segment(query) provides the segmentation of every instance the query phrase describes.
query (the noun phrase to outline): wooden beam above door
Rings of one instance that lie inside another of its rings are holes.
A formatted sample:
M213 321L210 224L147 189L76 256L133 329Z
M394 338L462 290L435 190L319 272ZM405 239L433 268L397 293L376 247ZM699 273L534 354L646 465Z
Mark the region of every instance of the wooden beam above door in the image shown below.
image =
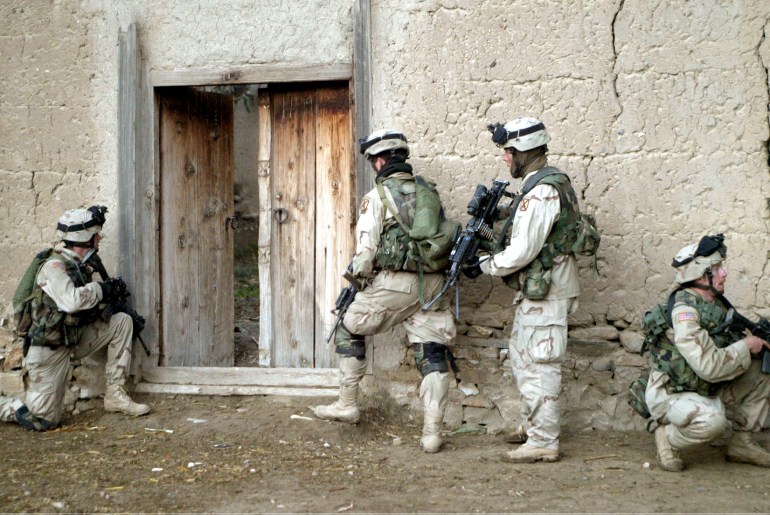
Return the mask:
M353 66L350 62L318 65L287 65L281 64L228 67L222 67L176 70L151 70L150 75L152 87L177 86L189 86L231 84L252 84L349 80L353 73Z

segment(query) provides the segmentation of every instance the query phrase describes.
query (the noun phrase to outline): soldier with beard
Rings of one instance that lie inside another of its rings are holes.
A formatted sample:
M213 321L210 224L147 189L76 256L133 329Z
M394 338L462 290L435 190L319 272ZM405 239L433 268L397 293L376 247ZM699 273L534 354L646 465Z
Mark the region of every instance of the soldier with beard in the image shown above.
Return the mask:
M503 149L503 159L515 179L524 179L509 222L512 231L507 245L489 259L466 268L463 273L471 277L482 273L504 277L507 284L517 290L514 301L516 312L509 347L513 371L521 397L521 414L526 426L506 439L513 443L524 443L520 447L503 455L503 460L516 463L553 462L559 459L561 365L566 352L568 315L576 311L579 289L577 261L572 250L574 236L569 228L580 215L577 198L567 175L556 168L548 166L547 151L550 138L543 123L535 118L526 117L516 119L504 125L498 124L488 127L493 134L493 142Z

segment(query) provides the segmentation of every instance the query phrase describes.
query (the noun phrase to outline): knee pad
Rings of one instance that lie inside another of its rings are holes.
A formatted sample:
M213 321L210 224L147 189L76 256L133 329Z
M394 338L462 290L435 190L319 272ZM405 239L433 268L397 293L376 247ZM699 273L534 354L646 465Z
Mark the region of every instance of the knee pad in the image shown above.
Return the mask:
M351 334L342 324L337 333L338 337L335 342L336 349L336 353L348 357L354 357L360 361L365 360L366 354L366 348L365 337L361 335Z
M54 424L42 418L33 415L29 410L25 404L16 410L15 416L18 423L24 429L35 431L46 431L53 428Z
M433 342L414 343L414 355L416 365L422 376L424 377L433 372L448 372L449 368L448 361L448 356L449 350L444 344Z

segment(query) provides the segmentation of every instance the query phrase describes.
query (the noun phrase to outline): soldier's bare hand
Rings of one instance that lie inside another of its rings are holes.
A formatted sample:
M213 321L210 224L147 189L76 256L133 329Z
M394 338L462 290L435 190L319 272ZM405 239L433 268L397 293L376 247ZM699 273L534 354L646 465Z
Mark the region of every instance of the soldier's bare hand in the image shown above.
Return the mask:
M757 354L764 348L770 349L770 345L767 341L763 340L758 337L753 335L749 335L744 338L748 346L751 353L753 354Z

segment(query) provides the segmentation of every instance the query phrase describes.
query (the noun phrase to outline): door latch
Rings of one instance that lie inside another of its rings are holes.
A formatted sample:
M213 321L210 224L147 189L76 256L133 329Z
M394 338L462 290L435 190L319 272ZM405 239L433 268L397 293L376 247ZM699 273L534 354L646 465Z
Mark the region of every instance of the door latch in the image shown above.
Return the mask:
M284 223L288 220L289 216L289 212L287 209L283 208L275 208L274 211L274 217L276 221L280 224Z
M234 230L238 228L240 222L240 218L236 215L232 215L225 218L225 228L227 229L228 227Z

